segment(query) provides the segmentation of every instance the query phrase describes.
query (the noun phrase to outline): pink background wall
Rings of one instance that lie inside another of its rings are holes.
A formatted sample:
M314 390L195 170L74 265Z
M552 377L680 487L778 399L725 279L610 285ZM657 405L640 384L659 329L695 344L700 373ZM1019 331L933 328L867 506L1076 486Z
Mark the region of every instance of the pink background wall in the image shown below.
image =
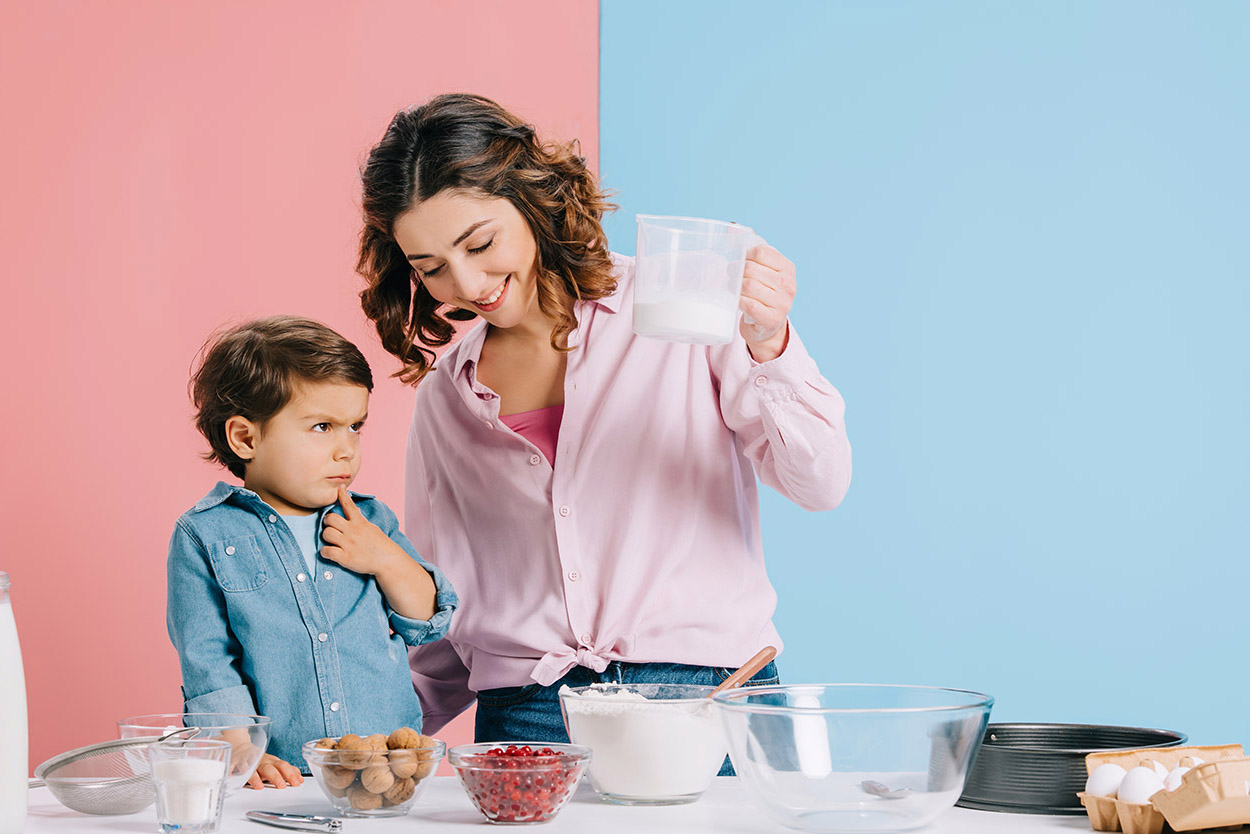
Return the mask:
M397 366L381 351L359 312L354 261L358 220L357 167L396 109L442 91L469 90L492 96L536 123L548 136L581 139L583 150L597 166L598 4L593 0L458 4L437 2L307 3L101 3L83 2L6 3L0 14L0 240L4 277L0 340L4 361L0 432L3 438L0 569L9 571L26 666L31 732L31 766L60 751L114 736L113 721L128 714L180 710L178 666L165 629L164 559L172 523L225 472L201 463L186 390L188 369L205 336L223 323L280 312L308 315L336 327L366 350L377 379L358 487L402 505L402 457L412 392L388 376ZM472 724L464 716L439 735L454 743L469 739Z

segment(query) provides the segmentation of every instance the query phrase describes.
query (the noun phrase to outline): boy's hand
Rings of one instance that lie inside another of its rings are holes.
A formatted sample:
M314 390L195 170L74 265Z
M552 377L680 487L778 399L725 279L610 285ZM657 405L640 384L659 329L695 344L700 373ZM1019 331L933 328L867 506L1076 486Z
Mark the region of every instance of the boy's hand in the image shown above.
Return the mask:
M303 778L299 770L289 763L271 754L265 754L260 761L255 772L249 778L246 786L253 789L261 789L267 784L277 788L284 788L288 786L298 786L302 784Z
M374 575L382 571L397 560L411 561L407 553L377 526L364 517L351 498L345 486L339 486L339 500L344 512L343 516L329 512L324 517L322 538L328 544L320 550L322 556L356 573Z

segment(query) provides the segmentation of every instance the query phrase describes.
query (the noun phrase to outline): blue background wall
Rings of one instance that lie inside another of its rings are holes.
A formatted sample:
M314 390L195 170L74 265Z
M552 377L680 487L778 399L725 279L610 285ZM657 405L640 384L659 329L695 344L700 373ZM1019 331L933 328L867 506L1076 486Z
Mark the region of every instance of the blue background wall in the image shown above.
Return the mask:
M1250 741L1247 506L1250 501L1250 346L1246 322L1250 307L1250 4L1231 2L751 2L604 0L602 5L601 167L623 210L606 224L615 250L633 253L635 212L685 214L735 220L753 226L798 265L799 295L792 319L826 375L845 395L856 474L846 503L831 513L806 514L770 491L764 497L765 547L780 600L777 621L787 642L782 674L791 681L915 682L978 689L998 697L993 720L1119 723L1179 728L1198 742Z

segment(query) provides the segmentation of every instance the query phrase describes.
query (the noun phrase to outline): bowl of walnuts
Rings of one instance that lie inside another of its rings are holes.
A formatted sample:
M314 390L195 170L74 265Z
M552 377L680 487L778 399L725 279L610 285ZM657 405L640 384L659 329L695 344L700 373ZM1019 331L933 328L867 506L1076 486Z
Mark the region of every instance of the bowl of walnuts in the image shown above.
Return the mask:
M307 742L301 749L318 783L337 811L343 815L366 817L405 815L447 751L445 743L405 727L394 731L389 735L377 734L363 737L353 734Z

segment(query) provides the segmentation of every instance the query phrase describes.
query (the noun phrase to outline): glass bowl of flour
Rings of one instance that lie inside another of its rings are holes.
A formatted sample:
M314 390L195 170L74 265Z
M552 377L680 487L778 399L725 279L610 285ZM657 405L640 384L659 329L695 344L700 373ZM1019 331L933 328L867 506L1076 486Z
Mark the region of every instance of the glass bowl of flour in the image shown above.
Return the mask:
M600 797L610 803L634 805L667 805L693 802L707 789L725 761L726 747L717 715L708 696L714 687L656 683L652 684L598 684L579 688L562 687L559 694L564 720L571 742L592 748L593 756L587 775Z

